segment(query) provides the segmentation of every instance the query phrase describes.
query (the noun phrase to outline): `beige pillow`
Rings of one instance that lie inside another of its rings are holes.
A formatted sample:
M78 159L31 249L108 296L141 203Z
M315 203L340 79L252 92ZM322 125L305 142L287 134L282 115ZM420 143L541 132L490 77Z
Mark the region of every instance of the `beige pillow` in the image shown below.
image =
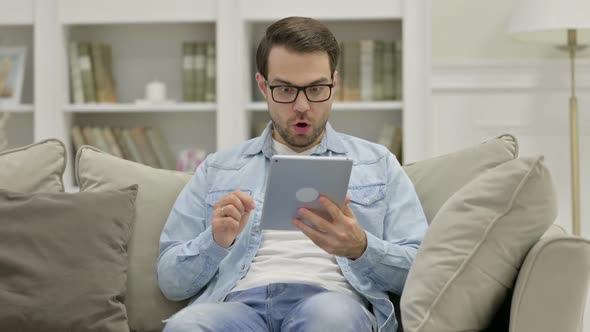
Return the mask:
M186 305L186 302L173 302L164 298L157 285L156 272L156 263L159 251L159 240L161 232L173 205L178 195L191 176L185 173L156 169L109 155L91 147L86 146L79 149L76 159L76 175L82 191L103 191L138 183L139 189L136 203L137 213L137 219L134 227L129 249L128 295L126 301L131 331L161 331L163 327L161 320L168 318L174 313Z
M64 144L55 139L48 139L43 141L23 147L0 152L0 188L11 191L24 192L63 192L64 190L62 179L66 164L66 150Z
M444 204L430 225L407 279L401 301L401 311L404 328L408 332L434 332L479 331L485 328L504 299L508 289L512 288L519 268L531 247L550 226L557 216L556 198L552 181L541 157L512 160L486 172L459 190Z
M445 201L467 183L486 170L497 166L518 156L518 145L516 139L510 135L502 135L497 138L489 140L477 145L456 152L403 166L405 171L413 182L429 224Z
M128 331L126 310L124 304L128 266L127 245L135 218L135 202L137 187L133 186L125 189L98 193L22 193L0 190L0 286L0 331L37 332L89 331L118 332Z

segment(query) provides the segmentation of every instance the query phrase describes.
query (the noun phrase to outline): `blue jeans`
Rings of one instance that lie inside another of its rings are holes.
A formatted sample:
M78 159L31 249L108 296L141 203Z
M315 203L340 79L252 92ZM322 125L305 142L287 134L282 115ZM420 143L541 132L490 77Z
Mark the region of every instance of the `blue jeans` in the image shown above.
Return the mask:
M221 331L225 332L242 331L260 332L265 331L273 332L278 331L292 332L299 331L317 331L321 332L332 331L368 332L377 330L375 317L361 304L355 299L349 295L328 291L321 287L304 284L282 283L276 283L245 290L233 292L228 295L223 303L196 303L189 306L180 311L169 320L164 328L164 332L205 331Z

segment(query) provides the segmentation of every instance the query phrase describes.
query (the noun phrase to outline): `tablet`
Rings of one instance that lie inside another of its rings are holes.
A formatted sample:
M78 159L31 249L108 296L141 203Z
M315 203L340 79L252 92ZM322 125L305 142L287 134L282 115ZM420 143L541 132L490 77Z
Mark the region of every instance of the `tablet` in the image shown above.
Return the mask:
M319 201L320 195L324 195L341 207L344 205L352 167L352 160L344 157L326 157L291 155L276 155L271 158L269 171L266 181L266 187L261 220L261 228L265 230L298 230L292 223L292 219L298 216L297 208L305 207L330 220L329 214L324 209Z

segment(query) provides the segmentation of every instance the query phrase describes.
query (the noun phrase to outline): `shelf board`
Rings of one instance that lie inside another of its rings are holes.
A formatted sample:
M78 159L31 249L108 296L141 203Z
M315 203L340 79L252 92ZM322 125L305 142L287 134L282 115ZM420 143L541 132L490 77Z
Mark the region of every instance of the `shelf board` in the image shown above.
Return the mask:
M216 0L175 0L159 1L127 0L123 1L115 0L88 1L70 0L58 0L58 7L60 22L67 25L78 24L84 25L89 24L115 24L138 23L176 23L199 22L215 22L217 19L217 5Z
M160 112L164 113L183 112L189 113L192 112L215 112L217 108L217 103L187 103L153 104L151 105L127 103L113 104L99 104L93 103L91 104L71 104L65 107L65 112L70 113L145 113Z
M272 21L289 16L309 16L311 10L315 19L326 20L374 20L399 19L403 17L402 6L402 0L364 0L362 6L344 6L340 0L301 0L294 2L259 0L241 1L243 17L248 21Z
M0 112L21 113L33 113L34 109L34 105L32 104L27 104L7 105L1 105L1 101L0 104Z
M401 111L403 104L401 101L368 101L366 102L334 102L332 109L335 111ZM252 102L247 105L246 109L250 111L267 111L267 107L266 102Z

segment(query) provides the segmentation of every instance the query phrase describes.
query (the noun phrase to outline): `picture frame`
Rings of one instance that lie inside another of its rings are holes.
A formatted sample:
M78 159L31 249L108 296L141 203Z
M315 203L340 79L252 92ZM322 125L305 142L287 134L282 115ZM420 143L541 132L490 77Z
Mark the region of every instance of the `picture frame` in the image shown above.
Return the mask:
M26 59L26 47L0 47L0 105L9 105L11 106L20 104L21 100Z

